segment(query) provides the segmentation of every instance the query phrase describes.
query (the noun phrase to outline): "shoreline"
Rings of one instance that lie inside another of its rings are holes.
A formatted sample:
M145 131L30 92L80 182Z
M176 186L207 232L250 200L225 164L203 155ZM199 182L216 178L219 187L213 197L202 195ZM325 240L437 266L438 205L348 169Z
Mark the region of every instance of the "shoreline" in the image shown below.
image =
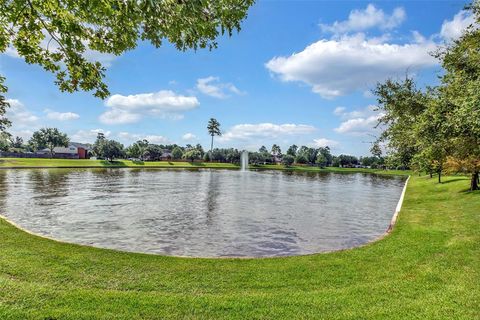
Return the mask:
M72 242L62 240L36 233L27 229L12 221L0 212L0 218L10 224L14 227L30 235L59 243L96 249L105 250L110 250L115 252L165 257L188 259L204 259L221 260L226 259L241 260L276 259L300 257L321 255L338 252L353 250L364 247L382 240L392 233L394 227L398 219L403 203L409 180L411 176L409 175L405 181L405 183L394 213L390 222L386 230L379 236L362 244L346 248L342 248L333 250L329 250L303 254L279 256L221 256L217 257L201 256L191 256L171 255L143 252L122 250ZM73 167L57 167L55 168L50 167L45 167L48 169L68 169ZM191 169L225 169L223 168L217 168L188 168ZM119 167L122 168L132 169L132 167ZM87 168L85 167L74 167L75 168ZM174 167L179 169L183 169L185 168ZM351 172L355 174L360 172ZM46 169L44 168L37 168L40 169ZM329 172L336 173L331 171Z

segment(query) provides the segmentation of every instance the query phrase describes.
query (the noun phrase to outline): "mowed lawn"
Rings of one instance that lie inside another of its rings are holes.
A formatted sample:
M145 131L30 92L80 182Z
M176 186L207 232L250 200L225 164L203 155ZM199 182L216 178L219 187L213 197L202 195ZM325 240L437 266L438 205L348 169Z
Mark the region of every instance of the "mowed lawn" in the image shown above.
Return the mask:
M240 165L228 163L202 162L172 161L141 161L117 160L112 162L104 160L74 159L59 159L37 158L0 158L0 168L46 168L53 167L57 168L82 167L114 167L155 168L208 168L231 169L239 169ZM364 168L338 168L332 167L322 168L315 166L307 166L295 165L287 167L283 165L277 165L250 165L250 169L286 170L309 171L349 172L361 172L391 174L409 174L407 171L363 169Z
M0 158L0 167L8 168L12 167L15 168L30 167L34 168L43 167L160 167L197 168L201 167L218 168L230 168L234 169L240 166L228 163L206 163L198 162L176 161L141 161L119 160L112 161L83 159L60 159L38 158Z
M0 219L0 319L315 319L480 319L480 192L468 193L469 179L460 177L446 177L444 183L438 185L434 179L412 176L398 221L392 233L384 239L359 248L331 253L287 258L251 259L200 259L178 258L120 252L60 243L30 235Z

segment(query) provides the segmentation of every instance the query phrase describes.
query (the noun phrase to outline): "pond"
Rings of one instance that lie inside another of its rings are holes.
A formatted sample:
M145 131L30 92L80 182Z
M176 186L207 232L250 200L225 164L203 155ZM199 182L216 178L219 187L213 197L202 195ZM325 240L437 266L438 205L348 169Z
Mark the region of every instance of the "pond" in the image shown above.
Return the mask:
M137 169L23 169L19 170L0 170L0 213L16 224L34 233L69 242L127 251L191 257L264 257L308 254L354 247L375 239L384 233L388 227L405 182L405 177L354 173L343 174L272 171L195 170Z

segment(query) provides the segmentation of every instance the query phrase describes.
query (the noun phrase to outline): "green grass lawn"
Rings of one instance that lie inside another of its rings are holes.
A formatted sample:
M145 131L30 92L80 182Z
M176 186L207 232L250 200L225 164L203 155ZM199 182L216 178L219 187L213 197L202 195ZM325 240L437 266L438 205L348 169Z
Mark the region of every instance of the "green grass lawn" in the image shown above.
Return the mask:
M446 177L444 183L436 184L435 179L413 176L410 180L402 210L393 232L384 239L359 248L326 254L284 258L252 259L202 259L178 258L119 252L61 243L30 235L0 219L0 319L303 319L480 319L480 192L468 193L469 179L461 177Z
M156 168L204 168L239 169L239 165L228 163L198 162L174 161L139 161L119 160L111 162L103 160L67 159L29 158L0 158L0 168L6 168L55 167L133 167L140 168L145 167ZM335 168L333 167L323 168L312 166L300 166L296 165L287 167L283 165L250 165L251 169L285 170L308 171L350 172L364 172L375 173L398 174L406 174L410 173L409 171L379 170L357 168Z
M147 167L198 168L206 167L211 168L221 168L232 169L239 168L239 166L228 163L209 163L178 161L139 161L119 160L111 162L104 160L70 159L26 158L0 158L0 167L13 167L17 168L26 167Z

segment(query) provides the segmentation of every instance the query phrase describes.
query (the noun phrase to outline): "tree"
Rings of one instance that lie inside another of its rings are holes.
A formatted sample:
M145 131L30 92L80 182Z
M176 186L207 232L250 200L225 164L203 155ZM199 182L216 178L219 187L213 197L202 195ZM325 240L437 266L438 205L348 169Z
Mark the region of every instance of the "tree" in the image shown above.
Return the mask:
M295 162L301 164L306 164L308 163L308 159L305 153L298 153L296 157L295 158Z
M184 158L190 161L190 162L194 162L196 160L201 159L201 154L199 150L195 149L189 149L191 150L187 150L183 155L183 159Z
M320 167L324 168L327 164L327 159L322 153L318 153L317 155L316 162L314 162L320 166Z
M461 37L445 48L437 53L437 57L441 60L445 72L442 78L442 82L439 88L441 98L447 111L445 115L447 129L446 134L446 143L449 147L447 165L449 171L454 170L471 174L470 190L479 190L480 152L480 93L478 89L480 85L480 31L476 26L480 21L480 2L474 1L468 8L472 13L475 21Z
M438 182L441 183L441 176L444 169L444 164L449 153L450 146L449 135L449 128L447 116L451 107L442 101L438 96L431 96L427 104L425 111L419 116L415 125L413 128L416 139L417 154L412 159L417 166L419 170L427 170L430 174L435 171L438 175Z
M294 163L295 159L292 155L288 154L287 154L283 156L282 161L283 164L288 167L289 166L290 166Z
M198 143L195 147L200 153L202 158L203 158L204 154L205 153L203 148L201 144Z
M11 123L5 116L7 108L10 106L6 99L5 99L4 95L7 91L7 87L3 84L5 78L0 75L0 133L5 132L6 128L10 126L12 124ZM1 42L1 35L0 37L0 44ZM1 49L1 44L0 47Z
M39 150L44 148L48 149L50 153L50 157L53 157L55 147L68 147L69 139L66 134L62 133L56 128L43 128L34 132L31 139L29 140L29 144L35 148L35 150Z
M181 148L177 147L175 147L172 151L172 157L174 160L178 160L182 158L183 154L183 152Z
M211 137L211 147L210 151L214 150L213 149L213 142L214 136L221 136L220 124L216 119L212 118L211 118L208 123L207 128L208 132Z
M382 155L382 150L378 141L375 141L372 145L370 149L371 154L375 157L376 157L380 158Z
M0 151L8 151L12 143L11 140L11 136L9 133L5 132L0 132Z
M397 81L389 79L382 83L377 84L373 92L377 97L377 111L380 111L381 117L379 118L377 126L384 127L384 130L377 140L377 144L383 142L387 144L390 153L395 153L394 158L398 160L404 168L408 168L413 157L418 151L417 141L415 133L412 129L416 124L419 118L426 109L428 100L427 95L417 88L413 78L406 77L403 81Z
M288 148L287 153L287 154L292 156L295 157L298 149L298 148L295 144L293 145L292 145Z
M325 159L325 166L328 166L332 164L333 157L331 153L330 149L327 145L326 147L321 147L317 149L317 157L318 159L318 154L322 154Z
M114 140L102 139L99 143L97 151L97 155L101 157L102 158L109 160L110 162L117 158L120 158L124 156L123 145L120 143Z
M15 148L19 149L23 147L24 141L22 137L16 136L14 140L12 142L12 147Z
M273 144L271 150L272 155L279 156L282 154L281 151L281 150L280 146L279 146L275 144Z
M101 148L102 144L106 141L106 137L105 137L104 133L100 132L98 134L97 132L97 137L92 149L93 152L96 156L101 157Z
M150 161L159 160L162 155L164 151L164 149L161 145L153 144L149 144L146 149L145 153L144 154L145 159L152 160Z
M234 31L240 31L240 22L246 17L248 8L253 4L255 0L238 0L170 1L133 0L117 1L89 1L85 0L71 1L44 0L38 1L0 1L0 53L12 48L30 64L37 64L56 76L56 83L62 91L73 92L78 90L93 91L95 96L102 98L109 96L107 86L103 81L105 69L100 62L91 60L88 55L93 51L114 55L119 55L126 51L134 49L141 41L148 41L157 48L167 41L180 50L204 48L212 49L217 47L217 37L226 33L231 36Z

